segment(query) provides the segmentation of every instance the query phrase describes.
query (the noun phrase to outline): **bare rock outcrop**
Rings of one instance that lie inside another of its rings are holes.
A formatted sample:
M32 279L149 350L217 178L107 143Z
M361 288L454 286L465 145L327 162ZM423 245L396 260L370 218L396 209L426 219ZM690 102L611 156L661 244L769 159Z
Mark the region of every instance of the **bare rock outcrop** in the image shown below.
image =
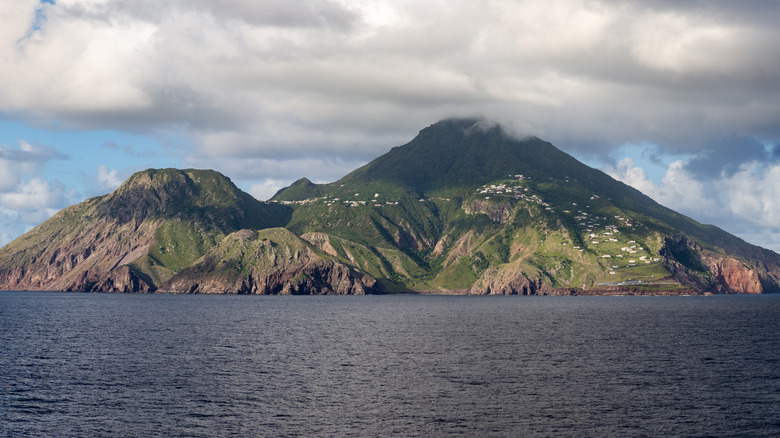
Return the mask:
M547 294L551 289L538 278L529 278L525 273L511 266L506 266L502 269L496 268L487 269L477 281L470 289L470 294L493 295L538 295Z
M511 217L511 206L506 203L493 203L479 200L475 200L464 205L463 207L466 214L484 214L492 221L501 224L508 222Z
M735 258L712 252L704 248L689 237L683 235L675 237L667 237L660 253L664 258L664 265L677 280L696 289L714 293L758 294L764 292L762 278L757 269L751 268ZM767 277L770 273L765 268L762 272Z
M129 264L147 253L149 245L160 222L150 221L140 224L120 223L105 221L82 228L73 225L70 229L63 227L62 235L54 239L37 238L34 233L30 236L33 244L12 254L0 270L0 289L6 290L71 291L100 292L151 292L155 290L154 282L145 275L130 268Z
M338 252L332 244L329 234L311 232L300 236L315 246L319 249L332 256L338 256ZM354 258L351 254L347 253L347 257L354 263Z
M481 237L475 230L470 230L452 244L444 263L445 268L455 262L458 258L466 255L474 251Z
M760 294L763 290L759 275L753 270L748 268L736 259L728 257L710 261L710 269L720 283L728 293L755 294Z
M132 269L128 266L122 266L112 270L100 276L88 271L84 272L69 285L62 289L66 291L100 292L111 293L149 293L153 292L157 289L152 282L148 278Z

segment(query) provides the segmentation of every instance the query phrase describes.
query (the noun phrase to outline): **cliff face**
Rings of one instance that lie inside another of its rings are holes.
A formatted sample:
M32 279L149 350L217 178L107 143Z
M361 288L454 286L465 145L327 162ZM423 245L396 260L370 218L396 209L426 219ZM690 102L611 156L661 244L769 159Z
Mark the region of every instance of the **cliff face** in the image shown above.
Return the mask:
M527 277L525 273L513 267L508 267L503 269L491 268L485 271L483 274L472 287L469 292L473 294L488 295L540 295L549 293L552 290L547 286L538 278L531 279Z
M62 290L67 291L100 292L113 293L150 293L155 291L156 287L147 277L128 266L121 266L101 275L88 271L84 271L67 287Z
M465 205L464 206L464 210L468 215L479 214L484 214L492 221L500 224L504 224L511 218L511 209L510 205L503 203L492 203L480 200L474 200Z
M709 292L717 293L758 294L764 292L760 272L766 278L771 278L772 272L764 268L750 268L744 263L734 258L707 250L687 236L679 236L675 238L667 238L661 254L665 256L665 262L670 272L682 283Z
M173 277L160 287L160 291L176 293L284 294L331 294L358 295L384 293L384 288L375 278L356 270L321 251L284 228L275 228L258 231L244 230L231 234L199 260Z
M13 243L3 250L4 256L0 261L0 289L5 290L148 292L156 288L149 276L130 268L129 263L147 254L160 221L150 221L138 224L97 221L87 221L86 227L76 221L72 217L87 216L92 207L88 201L86 205L75 206L60 212L47 223L50 227L43 227L32 231L23 237L23 247L18 251Z
M710 261L710 270L712 273L728 293L758 294L762 293L763 289L758 275L753 269L748 269L745 265L733 258L725 257L721 259Z

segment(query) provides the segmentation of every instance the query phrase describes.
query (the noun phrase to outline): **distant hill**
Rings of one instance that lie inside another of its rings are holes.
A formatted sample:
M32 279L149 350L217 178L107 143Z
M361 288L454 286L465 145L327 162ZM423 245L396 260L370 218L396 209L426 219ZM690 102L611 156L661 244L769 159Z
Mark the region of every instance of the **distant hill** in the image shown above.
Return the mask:
M148 170L134 175L113 193L68 208L0 250L0 290L69 290L130 292L245 293L351 293L420 292L502 294L614 294L761 293L780 292L780 256L709 225L704 225L662 206L640 192L584 164L539 138L516 139L499 127L477 119L444 120L422 130L417 137L331 184L315 184L305 178L278 192L269 202L258 202L217 172L200 170Z

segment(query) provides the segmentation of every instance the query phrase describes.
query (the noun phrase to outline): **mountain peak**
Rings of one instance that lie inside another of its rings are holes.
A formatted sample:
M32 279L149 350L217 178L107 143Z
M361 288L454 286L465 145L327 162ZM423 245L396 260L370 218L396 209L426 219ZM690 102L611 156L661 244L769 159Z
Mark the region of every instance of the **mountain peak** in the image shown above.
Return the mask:
M115 191L103 198L97 208L97 212L100 216L116 220L120 223L131 222L139 223L148 218L176 218L201 222L208 228L213 227L225 231L263 224L279 223L287 213L277 211L276 206L269 206L255 199L235 186L231 180L217 171L210 170L190 169L169 169L149 169L135 173Z
M467 136L477 133L487 133L491 131L497 131L508 137L506 132L500 124L483 117L466 117L464 118L449 118L441 120L427 127L420 131L421 135L424 132L458 131Z
M140 222L149 217L190 216L199 209L210 208L229 209L244 201L242 193L228 178L213 170L148 169L134 174L114 192L105 197L98 212L121 222Z
M285 206L260 202L238 188L225 176L213 170L148 169L134 174L112 194L90 199L62 211L31 231L0 250L0 283L9 288L32 290L133 291L152 291L170 276L192 263L227 234L246 228L259 229L280 226L290 221L291 209Z
M193 190L197 193L201 189L216 190L235 194L240 191L229 178L214 170L198 169L186 169L165 168L161 169L148 169L134 173L114 193L121 193L132 190L139 190L154 191L161 195L177 195L182 190Z
M319 196L319 189L317 185L313 183L307 178L304 177L294 182L288 187L279 190L272 198L276 200L285 200L302 199ZM283 191L285 195L282 195Z
M483 184L514 174L522 174L546 177L564 178L570 173L581 173L589 168L550 144L534 137L520 139L512 137L499 125L480 118L442 120L422 130L411 142L396 148L343 178L335 184L346 186L364 186L372 182L390 185L419 196L444 191L470 190Z

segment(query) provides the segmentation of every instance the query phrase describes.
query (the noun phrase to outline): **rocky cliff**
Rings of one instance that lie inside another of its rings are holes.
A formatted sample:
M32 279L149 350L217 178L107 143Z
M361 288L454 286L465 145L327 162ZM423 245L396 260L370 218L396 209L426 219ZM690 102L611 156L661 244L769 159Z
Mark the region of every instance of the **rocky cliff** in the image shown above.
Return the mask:
M750 267L744 262L732 257L706 249L690 237L682 235L667 238L663 247L660 252L664 257L665 264L674 277L683 283L696 289L714 293L758 294L765 291L760 278L770 279L775 274L773 270L767 270L764 265L754 267Z
M552 292L552 289L543 283L541 279L537 278L528 278L524 272L516 269L505 269L491 268L486 270L468 292L472 294L487 295L544 295Z
M512 209L510 205L506 203L492 203L480 200L472 200L463 206L465 212L470 215L477 214L484 214L492 221L501 224L505 224L510 218Z
M727 293L761 294L763 290L759 277L755 270L749 269L742 263L735 259L728 257L724 257L719 259L710 261L710 271L724 288Z
M157 289L149 276L130 266L133 261L147 254L156 231L162 223L158 221L120 224L114 221L89 220L89 215L101 201L96 199L64 210L45 223L3 249L0 255L0 289L5 290L97 291L146 292Z

